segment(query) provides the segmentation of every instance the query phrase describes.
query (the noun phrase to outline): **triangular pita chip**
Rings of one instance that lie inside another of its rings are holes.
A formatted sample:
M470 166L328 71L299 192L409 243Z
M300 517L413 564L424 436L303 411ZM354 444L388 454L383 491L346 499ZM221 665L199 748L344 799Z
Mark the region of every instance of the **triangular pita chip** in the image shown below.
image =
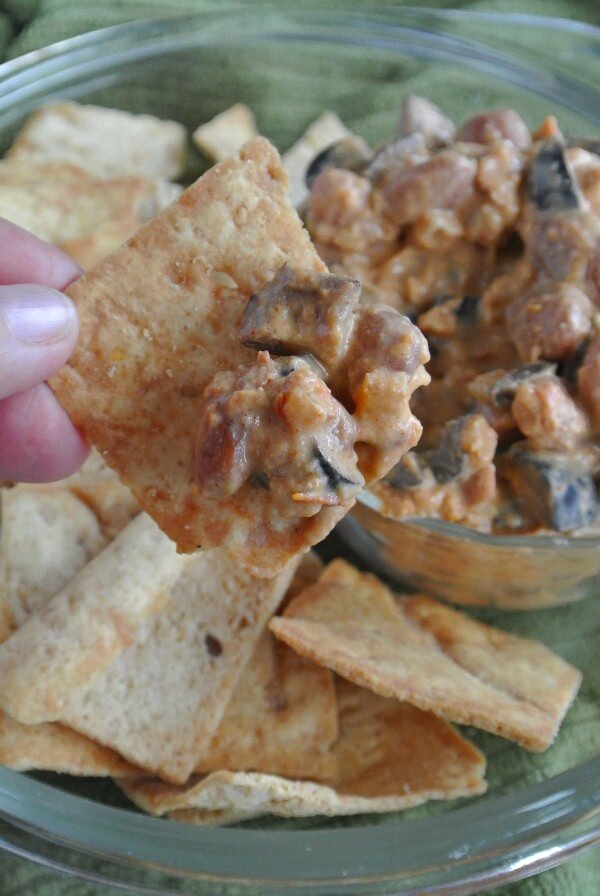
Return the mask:
M286 196L287 180L275 150L261 137L244 146L238 158L231 158L213 168L120 249L67 289L79 309L81 327L78 345L68 364L51 380L51 386L80 429L133 490L142 505L184 551L221 545L240 563L260 574L273 574L298 553L324 537L353 502L323 507L314 515L283 518L274 513L268 489L251 482L232 495L209 500L192 477L192 437L198 423L199 397L217 372L255 363L256 352L240 344L241 319L250 295L270 280L286 261L304 271L326 271Z
M530 750L541 751L551 744L581 682L580 673L541 644L500 632L423 597L411 597L395 602L390 592L372 575L363 574L342 560L335 560L317 582L288 605L283 616L271 620L270 631L302 655L383 696L392 696L459 723L472 725L513 740Z
M181 124L147 115L134 115L125 111L67 101L43 105L30 116L7 154L7 158L27 162L56 159L71 162L93 175L104 178L137 175L160 178L177 178L181 173L185 154L186 130Z
M88 507L67 489L53 486L18 485L0 492L1 507L0 548L0 641L4 641L11 633L22 625L30 615L45 606L73 577L83 566L105 546L107 540L96 517Z
M98 744L60 724L52 723L44 723L32 726L23 725L0 711L0 764L17 771L36 770L45 770L79 776L114 776L134 775L140 771L113 751Z
M295 569L295 564L289 565L279 576L269 579L259 579L239 568L221 551L197 553L174 586L168 604L131 639L130 645L88 688L82 688L64 707L59 719L75 729L114 749L136 764L176 782L186 781L217 727L232 693L269 618L280 603Z
M95 178L71 163L60 161L14 161L0 161L0 216L30 231L46 241L59 244L78 238L110 221L135 218L141 223L154 213L154 200L150 195L148 182L142 177L130 177L108 180Z
M148 516L140 514L99 554L83 567L49 603L25 622L0 648L0 707L25 725L57 720L78 693L91 687L109 665L132 644L139 629L168 599L171 587L190 563L191 557L177 554L175 547Z
M243 812L257 815L270 813L287 817L318 815L338 815L399 810L431 800L478 794L485 791L485 757L448 724L430 713L425 713L405 703L383 698L340 680L338 688L340 736L333 750L337 767L336 775L325 783L293 780L270 774L218 771L175 788L155 779L118 781L126 794L145 811L158 815L185 809Z
M254 117L250 109L243 104L237 103L222 112L209 121L199 126L192 134L192 138L197 147L209 158L214 161L221 161L239 151L243 145L258 134Z
M57 486L19 485L2 492L2 524L0 528L0 639L4 640L32 614L44 607L107 542L107 532L90 509L62 484ZM0 764L15 770L40 769L75 775L107 776L132 775L137 769L116 753L59 724L23 725L0 711ZM108 478L99 476L101 464L90 458L76 477L89 477L89 483L108 482ZM120 499L114 491L110 515L114 525ZM109 470L111 481L117 477Z
M196 763L195 771L205 772L223 769L264 771L291 777L323 779L332 775L334 766L330 748L338 733L337 710L332 673L301 658L266 631L257 644L252 658L242 674L217 730Z
M298 208L308 196L308 190L305 183L305 174L310 163L317 154L335 142L351 134L348 129L334 112L326 111L311 123L295 144L282 155L282 161L290 180L290 200Z
M203 772L221 769L267 771L289 776L319 778L332 773L332 756L329 748L338 736L337 706L332 673L306 661L277 641L266 629L256 645L251 659L243 671L218 727L203 753L197 760L196 771ZM324 566L314 551L309 551L302 558L287 589L282 605L317 580Z

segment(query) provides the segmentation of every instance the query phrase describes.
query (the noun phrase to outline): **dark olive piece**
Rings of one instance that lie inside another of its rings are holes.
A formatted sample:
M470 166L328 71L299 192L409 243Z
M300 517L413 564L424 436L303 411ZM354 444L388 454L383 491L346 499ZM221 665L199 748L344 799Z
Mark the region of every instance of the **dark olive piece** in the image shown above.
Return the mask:
M600 508L596 487L592 476L566 455L528 452L517 448L498 458L497 463L498 472L511 486L515 499L524 511L539 525L565 532L577 529L591 524L597 520Z
M418 487L423 481L424 475L423 467L417 455L411 452L402 458L390 472L386 478L387 483L392 487L400 491L405 489Z
M566 158L563 144L555 138L550 138L542 144L531 165L528 184L530 198L535 207L540 211L563 211L576 209L581 206L580 194L573 175Z
M465 295L455 310L455 315L461 324L469 326L475 324L478 318L480 297L475 295Z
M492 397L496 405L501 408L506 408L510 406L515 396L517 388L522 384L528 381L534 380L542 376L551 375L555 373L556 369L556 365L552 363L544 361L539 361L513 369L504 376L497 380L491 391Z
M338 470L334 466L323 454L318 447L316 450L316 457L321 470L327 479L327 484L330 489L334 491L341 485L359 485L355 481L347 477Z
M440 483L446 483L458 478L464 472L465 454L461 445L461 438L463 430L472 415L466 415L446 423L439 439L438 444L432 451L424 453L436 479Z
M249 480L250 484L262 489L266 491L270 491L270 482L267 474L262 471L256 471L250 476Z

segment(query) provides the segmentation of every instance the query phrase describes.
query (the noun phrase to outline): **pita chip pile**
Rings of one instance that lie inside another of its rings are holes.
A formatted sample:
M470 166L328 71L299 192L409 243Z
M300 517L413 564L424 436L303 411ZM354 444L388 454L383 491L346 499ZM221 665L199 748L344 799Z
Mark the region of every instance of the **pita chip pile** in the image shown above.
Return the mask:
M187 132L179 123L102 107L62 101L43 106L31 115L0 165L0 215L64 249L86 270L131 236L139 226L180 194L181 188L175 181L183 172Z
M41 770L76 776L112 777L135 806L149 814L200 825L226 825L269 814L286 818L393 812L434 800L473 797L486 792L486 758L455 725L478 727L535 752L550 747L581 682L580 673L541 644L488 627L425 596L399 596L339 558L325 568L312 549L350 509L362 485L383 474L419 438L420 428L409 407L410 394L425 381L426 343L412 323L381 306L358 308L359 282L328 273L295 210L303 205L305 171L315 155L350 132L332 112L323 114L283 157L258 133L252 111L239 103L197 128L192 141L216 166L185 191L180 185L188 134L176 122L59 101L34 112L0 166L0 214L70 252L87 272L68 289L79 310L82 331L75 354L49 384L94 448L83 468L67 480L46 485L13 484L0 487L0 764L17 771ZM390 407L391 395L400 421L376 419Z

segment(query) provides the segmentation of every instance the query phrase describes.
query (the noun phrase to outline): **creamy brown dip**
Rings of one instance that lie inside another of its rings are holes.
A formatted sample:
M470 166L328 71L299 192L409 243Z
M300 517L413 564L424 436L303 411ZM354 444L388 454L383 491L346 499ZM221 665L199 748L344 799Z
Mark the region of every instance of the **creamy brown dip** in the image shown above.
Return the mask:
M489 532L524 532L540 530L581 531L598 525L599 507L596 482L600 472L598 437L600 420L600 158L592 141L570 146L551 117L532 135L516 111L498 110L475 116L457 130L445 115L425 99L413 96L404 104L395 136L373 153L352 154L347 140L321 154L312 174L305 220L320 254L333 270L362 281L360 301L365 310L385 304L413 318L430 343L432 384L415 393L411 407L425 429L417 450L408 453L384 480L373 487L387 513L396 516L436 516ZM393 392L386 386L371 405L383 406ZM372 438L381 445L383 426Z

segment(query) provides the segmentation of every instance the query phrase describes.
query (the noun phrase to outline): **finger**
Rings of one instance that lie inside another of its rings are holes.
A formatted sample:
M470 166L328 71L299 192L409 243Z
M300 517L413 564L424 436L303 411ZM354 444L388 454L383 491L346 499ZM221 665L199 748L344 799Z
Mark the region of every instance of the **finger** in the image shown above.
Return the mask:
M79 468L87 456L88 448L85 442L55 398L48 386L42 384L28 391L0 401L0 480L28 482L42 482L58 480L70 475Z
M46 243L30 233L0 217L0 245L3 249L0 259L0 284L25 283L35 283L57 289L63 289L81 274L81 270L71 258L59 249Z
M72 302L61 293L35 284L0 286L0 399L26 390L43 381L62 366L73 351L77 337L78 325L76 310Z

